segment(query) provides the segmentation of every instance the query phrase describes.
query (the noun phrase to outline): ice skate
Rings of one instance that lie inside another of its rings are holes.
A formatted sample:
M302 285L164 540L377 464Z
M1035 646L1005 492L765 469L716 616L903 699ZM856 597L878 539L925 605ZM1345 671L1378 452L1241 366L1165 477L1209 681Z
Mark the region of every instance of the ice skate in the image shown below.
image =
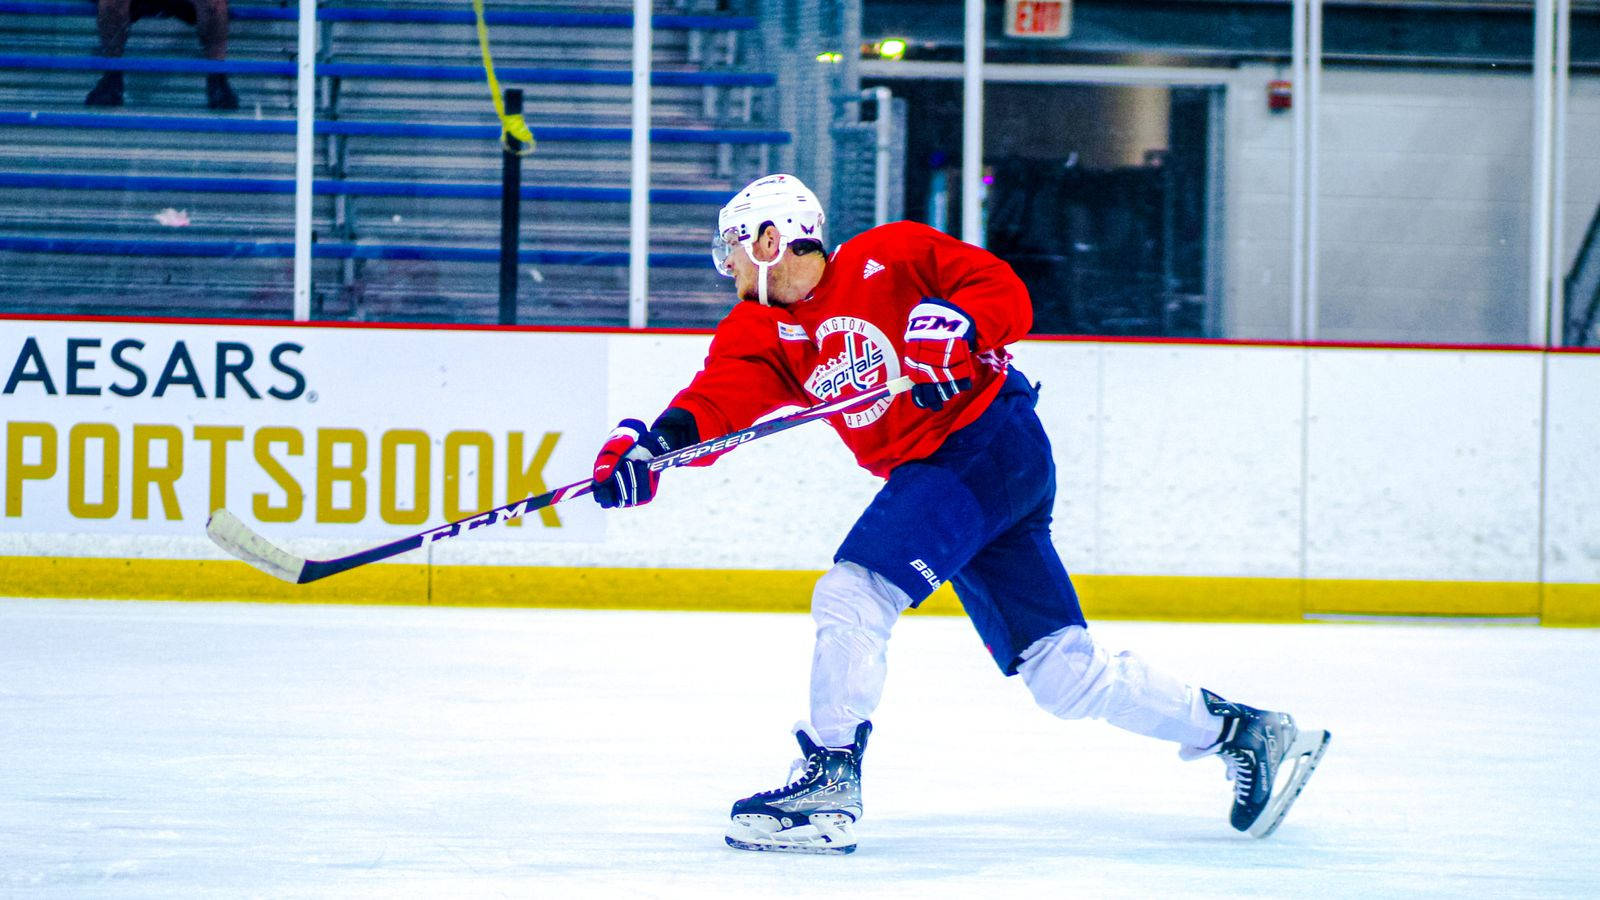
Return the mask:
M856 729L853 745L843 748L820 747L804 722L794 728L803 756L795 765L804 767L803 772L787 786L739 800L733 806L726 841L729 846L744 850L850 854L857 846L852 826L862 813L860 766L871 724L863 721Z
M1232 826L1257 838L1266 838L1277 828L1321 759L1332 736L1324 730L1299 731L1290 715L1229 702L1202 688L1203 698L1210 713L1225 718L1220 740L1208 748L1185 750L1182 754L1187 760L1215 754L1222 758L1227 767L1227 776L1234 782L1235 796L1230 818Z

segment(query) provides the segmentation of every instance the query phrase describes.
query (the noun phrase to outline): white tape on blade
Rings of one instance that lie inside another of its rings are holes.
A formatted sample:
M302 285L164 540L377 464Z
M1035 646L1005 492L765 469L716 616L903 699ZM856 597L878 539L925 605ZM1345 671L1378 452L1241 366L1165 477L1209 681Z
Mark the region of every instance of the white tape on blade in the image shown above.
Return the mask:
M291 583L297 583L307 561L278 548L257 534L226 509L218 509L212 513L207 525L207 535L222 549L269 574Z

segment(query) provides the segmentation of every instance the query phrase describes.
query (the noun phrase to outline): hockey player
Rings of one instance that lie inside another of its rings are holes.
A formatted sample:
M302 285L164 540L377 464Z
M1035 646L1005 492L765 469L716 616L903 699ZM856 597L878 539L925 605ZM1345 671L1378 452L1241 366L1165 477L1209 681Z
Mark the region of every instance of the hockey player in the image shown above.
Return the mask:
M1261 838L1276 828L1325 750L1328 732L1299 730L1289 715L1238 704L1185 684L1128 653L1112 654L1090 636L1075 591L1049 537L1056 482L1049 442L1034 411L1038 389L1011 365L1006 346L1025 335L1033 320L1028 293L1009 267L991 254L918 223L900 222L871 229L825 255L823 212L814 194L794 176L774 174L747 185L720 211L712 253L717 270L733 279L739 301L718 326L703 368L649 427L632 418L619 423L596 458L594 495L603 508L628 507L650 502L658 484L647 463L658 454L740 428L781 407L838 399L909 373L911 402L886 398L828 420L862 466L887 481L845 538L814 591L811 611L817 630L810 684L810 721L795 726L804 768L791 784L739 800L733 806L726 842L740 849L839 853L855 849L854 823L862 816L861 763L886 674L886 644L895 620L949 580L1001 672L1020 676L1040 706L1061 718L1099 718L1133 732L1175 742L1183 759L1219 756L1235 785L1231 825Z

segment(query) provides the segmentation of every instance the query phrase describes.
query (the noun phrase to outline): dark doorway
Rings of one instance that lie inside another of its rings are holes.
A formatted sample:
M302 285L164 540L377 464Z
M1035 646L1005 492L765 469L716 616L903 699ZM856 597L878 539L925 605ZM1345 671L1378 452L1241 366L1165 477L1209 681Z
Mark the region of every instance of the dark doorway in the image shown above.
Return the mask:
M1204 332L1207 274L1209 120L1215 88L992 83L985 88L985 233L987 247L1012 265L1030 289L1035 305L1034 333L1197 336ZM906 214L952 233L960 233L961 87L959 81L883 81L907 103Z

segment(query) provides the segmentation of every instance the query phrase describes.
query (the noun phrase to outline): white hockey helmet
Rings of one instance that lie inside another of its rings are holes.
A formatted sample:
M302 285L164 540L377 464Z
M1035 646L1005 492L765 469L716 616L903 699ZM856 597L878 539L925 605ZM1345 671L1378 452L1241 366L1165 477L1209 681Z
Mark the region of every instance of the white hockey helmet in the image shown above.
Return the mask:
M772 174L756 180L737 193L720 211L712 251L713 261L718 271L729 278L734 275L728 260L735 245L742 245L748 253L763 226L769 223L776 227L779 235L778 253L771 261L755 263L762 269L761 286L764 294L766 269L781 259L788 245L795 240L815 240L825 246L824 231L825 214L816 195L793 175Z

